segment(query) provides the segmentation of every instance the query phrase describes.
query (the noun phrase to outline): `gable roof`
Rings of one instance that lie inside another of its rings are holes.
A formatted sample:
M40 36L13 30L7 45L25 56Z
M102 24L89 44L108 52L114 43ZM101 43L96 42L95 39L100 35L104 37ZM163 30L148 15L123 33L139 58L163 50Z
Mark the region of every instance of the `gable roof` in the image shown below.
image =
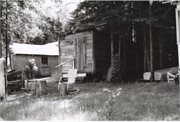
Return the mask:
M24 54L31 55L47 55L54 56L58 56L59 54L58 46L56 46L52 44L48 45L49 44L43 45L38 45L26 44L12 43L14 44L10 45L11 50L13 54L22 54L26 55Z

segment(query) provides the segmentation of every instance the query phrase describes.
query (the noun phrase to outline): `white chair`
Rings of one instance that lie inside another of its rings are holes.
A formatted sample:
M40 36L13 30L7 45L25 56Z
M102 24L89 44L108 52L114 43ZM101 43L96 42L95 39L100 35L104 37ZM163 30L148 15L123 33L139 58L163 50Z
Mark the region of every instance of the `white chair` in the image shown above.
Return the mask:
M155 71L154 76L156 81L161 81L162 79L162 73L156 72Z
M77 76L77 69L69 69L68 72L68 81L66 82L67 86L67 92L70 93L69 89L69 85L72 84L74 84ZM59 78L58 91L60 87L60 85L63 83L61 83L63 75L61 75L61 77ZM80 89L76 89L72 91L78 92L79 90Z
M143 80L150 80L151 73L149 72L145 72L143 75Z
M173 82L175 82L175 77L177 77L169 72L167 72L167 79L168 83Z

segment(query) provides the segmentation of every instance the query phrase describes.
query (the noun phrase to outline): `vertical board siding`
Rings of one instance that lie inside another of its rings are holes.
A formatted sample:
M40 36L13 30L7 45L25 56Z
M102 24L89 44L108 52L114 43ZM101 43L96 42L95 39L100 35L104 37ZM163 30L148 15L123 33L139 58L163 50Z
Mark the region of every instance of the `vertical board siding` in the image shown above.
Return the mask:
M92 47L93 39L92 31L87 31L78 33L74 34L68 35L65 37L65 40L61 41L60 47L61 49L61 63L62 63L69 60L73 58L75 58L75 66L78 70L80 72L93 72L93 55L92 51L93 51ZM72 62L70 63L68 63L66 67L65 65L63 68L63 72L68 72L66 71L70 68L72 68Z
M74 57L75 59L75 66L78 70L80 72L93 73L106 72L108 69L110 65L110 58L111 60L110 53L110 42L108 36L108 34L106 34L98 32L88 31L83 31L85 32L81 32L73 34L67 35L65 38L65 40L61 41L61 46L60 44L61 52L61 59L62 63L69 60ZM67 71L69 67L70 69L72 64L69 64L63 69Z
M60 43L61 52L61 56L60 54L61 58L61 63L63 63L74 58L75 56L75 51L76 53L75 48L75 40L73 40L70 38L65 38L67 39L60 42L61 44ZM73 62L68 62L67 64L63 65L63 72L68 72L68 68L69 69L73 68Z

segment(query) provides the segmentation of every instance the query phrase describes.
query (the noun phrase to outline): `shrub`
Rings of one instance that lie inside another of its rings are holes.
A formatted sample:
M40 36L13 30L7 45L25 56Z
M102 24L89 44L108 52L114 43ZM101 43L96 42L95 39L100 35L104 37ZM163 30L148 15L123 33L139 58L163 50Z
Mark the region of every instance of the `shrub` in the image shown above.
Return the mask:
M119 78L119 71L122 75L123 71L123 61L119 60L119 54L115 54L112 60L112 81L118 80Z
M105 104L102 108L97 111L97 114L98 112L100 118L103 120L113 120L115 119L115 115L116 101L116 97L118 97L121 93L121 89L123 88L119 88L114 92L106 88L103 88L103 92L104 91L108 92L108 99L105 103Z

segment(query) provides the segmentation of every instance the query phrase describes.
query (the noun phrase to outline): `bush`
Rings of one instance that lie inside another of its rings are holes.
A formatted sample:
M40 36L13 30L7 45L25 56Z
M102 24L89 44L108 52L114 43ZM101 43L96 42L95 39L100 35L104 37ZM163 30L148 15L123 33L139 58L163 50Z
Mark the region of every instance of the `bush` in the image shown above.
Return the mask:
M114 92L106 88L103 88L103 91L107 91L108 93L108 100L106 101L104 106L102 107L104 108L102 108L97 111L99 116L102 120L114 120L115 116L116 101L116 97L120 95L121 93L121 88L119 88L115 91L117 92Z
M122 76L123 73L123 61L121 61L123 60L119 61L119 54L115 54L112 60L112 81L119 80L119 74L120 72Z

